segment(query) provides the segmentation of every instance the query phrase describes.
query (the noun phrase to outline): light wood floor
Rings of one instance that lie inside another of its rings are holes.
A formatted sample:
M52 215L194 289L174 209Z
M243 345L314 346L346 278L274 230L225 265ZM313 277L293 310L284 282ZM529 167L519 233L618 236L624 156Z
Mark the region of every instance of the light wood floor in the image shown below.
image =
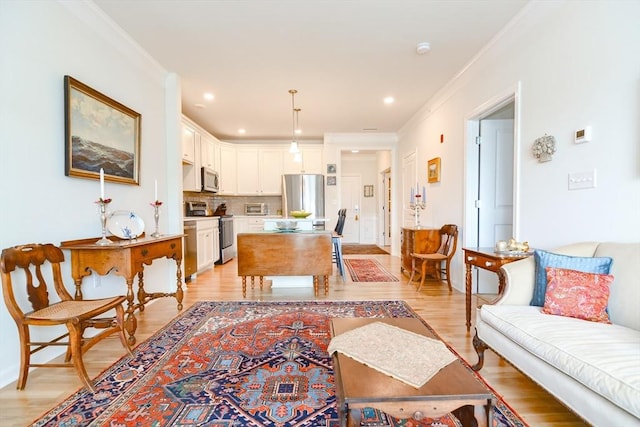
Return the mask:
M327 300L404 300L468 361L473 364L476 359L471 340L473 334L467 333L464 323L464 294L455 291L450 295L446 286L431 282L418 293L400 273L400 258L387 255L351 255L344 258L372 258L378 260L390 271L400 278L402 282L382 283L352 283L348 277L346 284L336 275L330 279L330 295L318 297ZM582 426L587 425L534 383L492 352L488 350L484 368L480 371L484 378L511 407L515 409L530 426ZM16 391L14 382L0 390L1 426L25 426L80 388L81 384L73 369L36 369L30 374L25 391ZM198 301L205 300L242 300L241 282L237 276L237 264L233 260L223 266L216 266L214 270L200 275L188 284L184 302L185 308ZM135 335L140 343L178 314L174 298L163 298L148 305L144 313L138 313L138 329ZM95 377L124 354L118 339L114 337L101 342L84 356L90 377ZM314 299L312 290L303 289L292 293L266 288L262 290L247 290L247 300L301 300Z

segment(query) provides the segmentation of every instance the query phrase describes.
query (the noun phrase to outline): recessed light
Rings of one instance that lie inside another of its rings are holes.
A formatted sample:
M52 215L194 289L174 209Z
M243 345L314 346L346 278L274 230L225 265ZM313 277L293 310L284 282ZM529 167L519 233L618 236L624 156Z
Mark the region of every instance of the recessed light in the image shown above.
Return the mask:
M426 53L430 51L431 47L429 42L421 42L417 44L416 49L416 53L420 55L426 54Z
M215 94L209 93L208 92L203 94L203 98L208 101L210 101L214 100L215 96L213 95Z
M358 150L351 150L352 153L357 153L360 151Z
M240 129L238 129L238 133L241 134L245 134L246 132L246 130L242 128Z
M389 96L387 97L385 97L383 101L384 101L384 103L388 105L394 103L394 101L395 101L393 97Z
M302 130L300 129L295 129L295 134L298 135L302 134Z
M198 103L193 105L196 106L194 107L201 109L203 109L207 107L204 104Z

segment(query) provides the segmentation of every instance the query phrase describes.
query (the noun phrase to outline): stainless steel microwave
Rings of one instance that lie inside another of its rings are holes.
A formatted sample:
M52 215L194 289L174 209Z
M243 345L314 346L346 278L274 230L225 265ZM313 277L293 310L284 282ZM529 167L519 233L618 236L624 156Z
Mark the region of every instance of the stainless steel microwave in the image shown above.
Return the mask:
M245 215L268 215L268 208L267 204L263 203L245 203Z
M217 172L213 170L206 167L201 167L201 190L205 192L212 192L217 193L219 190L219 177Z

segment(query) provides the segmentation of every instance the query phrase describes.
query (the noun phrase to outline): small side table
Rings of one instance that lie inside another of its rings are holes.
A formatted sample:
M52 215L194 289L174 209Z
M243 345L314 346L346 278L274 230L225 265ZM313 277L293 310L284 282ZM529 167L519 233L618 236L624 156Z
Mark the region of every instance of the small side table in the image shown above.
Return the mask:
M472 279L471 270L473 266L494 272L498 275L498 295L501 295L504 290L505 284L504 276L500 272L500 267L506 264L529 257L534 252L503 252L499 253L495 252L494 248L486 247L478 248L463 248L464 254L464 261L466 269L466 278L465 287L466 301L466 325L467 331L470 331L471 321L471 307Z

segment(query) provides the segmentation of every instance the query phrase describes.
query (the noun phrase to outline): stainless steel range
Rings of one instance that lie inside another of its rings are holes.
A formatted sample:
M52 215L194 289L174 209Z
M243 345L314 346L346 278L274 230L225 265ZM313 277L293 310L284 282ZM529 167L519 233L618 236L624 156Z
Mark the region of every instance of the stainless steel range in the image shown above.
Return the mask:
M233 219L232 215L225 215L220 217L219 224L220 254L220 258L215 264L223 264L227 262L233 258L233 242L234 238L233 223Z

